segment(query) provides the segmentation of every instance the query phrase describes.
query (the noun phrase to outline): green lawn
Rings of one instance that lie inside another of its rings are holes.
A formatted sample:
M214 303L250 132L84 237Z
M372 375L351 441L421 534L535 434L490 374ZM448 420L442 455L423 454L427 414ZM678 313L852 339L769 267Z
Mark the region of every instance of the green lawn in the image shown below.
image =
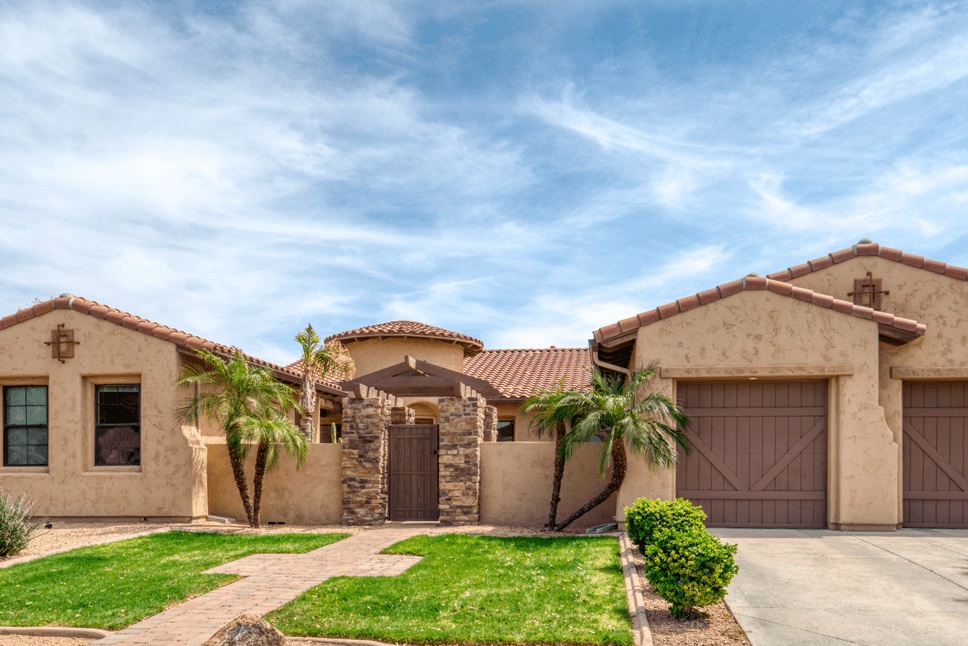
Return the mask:
M239 535L204 533L169 532L76 550L0 569L0 625L19 626L61 625L115 630L162 611L167 607L188 598L208 592L237 578L233 575L204 575L201 571L255 553L304 553L346 537L342 534L305 534Z
M334 578L312 589L265 618L289 635L359 638L394 642L484 644L633 644L617 541L609 537L512 538L448 535L434 537L418 536L393 546L384 553L421 555L424 559L401 576L390 578Z

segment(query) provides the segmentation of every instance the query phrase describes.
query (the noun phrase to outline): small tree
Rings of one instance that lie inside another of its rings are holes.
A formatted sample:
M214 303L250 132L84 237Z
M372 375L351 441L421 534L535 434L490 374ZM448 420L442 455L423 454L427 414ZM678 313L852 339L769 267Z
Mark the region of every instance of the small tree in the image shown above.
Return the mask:
M688 451L685 435L677 426L684 426L689 420L679 407L664 394L653 392L641 397L639 391L655 377L656 369L651 367L626 376L593 370L591 385L588 391L569 391L558 400L557 405L576 420L571 429L563 436L562 449L566 459L570 458L576 447L597 436L602 438L602 450L599 462L599 471L603 478L611 465L612 471L611 479L602 491L555 528L560 531L605 501L622 486L627 470L627 450L643 456L652 467L669 467L677 460L677 445Z
M325 345L311 325L307 325L306 329L294 337L301 347L301 357L303 368L300 402L300 407L303 412L300 427L308 443L315 439L315 431L313 420L316 409L316 384L319 378L330 376L338 378L352 376L355 369L352 359L342 344L337 339Z
M562 404L570 391L565 388L563 379L556 387L540 390L525 401L523 410L533 415L530 426L538 436L553 432L555 439L555 462L550 505L549 518L546 528L553 531L557 523L557 512L561 496L561 488L566 459L563 444L567 426L574 422L577 412Z
M250 365L239 350L228 360L203 350L198 353L203 363L186 366L177 382L180 385L199 387L191 401L179 411L181 417L196 424L203 416L219 425L225 433L227 449L233 474L249 524L255 528L260 527L261 498L265 474L277 461L279 444L302 463L306 454L306 440L289 418L293 411L298 410L293 391L290 387L276 380L268 369ZM254 444L257 448L253 487L254 503L250 496L244 466L249 450Z

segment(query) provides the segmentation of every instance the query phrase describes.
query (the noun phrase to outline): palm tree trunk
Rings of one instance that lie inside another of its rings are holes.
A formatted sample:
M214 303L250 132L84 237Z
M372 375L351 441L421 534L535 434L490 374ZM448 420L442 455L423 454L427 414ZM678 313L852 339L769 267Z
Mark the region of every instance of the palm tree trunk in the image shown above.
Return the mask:
M604 502L619 489L625 477L627 469L627 454L623 438L617 438L612 442L611 457L613 472L609 483L598 495L556 527L555 531L562 531L573 522Z
M252 519L249 525L254 528L260 528L261 503L263 488L263 483L269 450L269 444L266 442L261 442L258 446L255 467L253 487L253 494L254 498Z
M244 462L241 456L230 443L227 447L234 479L238 489L248 522L252 525L253 510L252 503L250 498L244 470Z
M302 411L300 423L300 428L306 438L308 444L314 442L314 425L313 421L315 416L316 402L314 383L310 377L310 369L307 367L304 372L300 402L300 407Z
M563 440L565 433L565 428L564 424L559 424L556 429L555 448L555 462L549 518L546 528L549 530L554 530L557 522L557 512L560 501L561 495L560 495L564 469L566 460L562 451Z

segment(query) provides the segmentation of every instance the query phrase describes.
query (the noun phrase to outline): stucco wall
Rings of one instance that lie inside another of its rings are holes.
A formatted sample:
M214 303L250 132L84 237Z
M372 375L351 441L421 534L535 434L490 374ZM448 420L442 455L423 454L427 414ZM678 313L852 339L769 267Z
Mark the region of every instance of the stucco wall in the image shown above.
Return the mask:
M355 341L351 340L344 343L356 366L355 377L361 377L402 362L407 354L419 360L424 360L452 371L463 372L463 361L464 351L463 346L447 342L413 338L387 338L385 339L366 339Z
M878 335L876 323L766 291L748 291L640 328L638 332L634 365L637 370L657 361L665 376L656 380L656 388L675 398L677 379L692 378L746 379L757 376L775 378L826 378L830 380L828 439L828 522L835 527L895 527L899 521L899 496L898 446L878 402ZM625 502L654 491L674 495L674 474L659 471L639 474L619 496Z
M265 476L261 518L263 524L271 522L282 522L294 524L339 524L342 515L341 464L341 444L311 444L308 448L307 461L298 467L296 461L282 452L278 464ZM227 449L224 444L209 444L208 449L208 496L209 514L229 516L245 524L245 514L231 470ZM255 452L251 451L247 459L246 470L251 490Z
M882 280L882 289L891 292L882 297L882 310L925 323L928 329L923 337L902 346L880 344L879 399L896 442L900 445L902 436L902 396L903 380L900 375L892 375L892 368L904 369L904 379L968 378L968 282L955 279L881 258L860 256L790 281L795 284L849 300L854 280L864 278L867 272ZM900 518L902 501L898 493L898 513ZM898 472L902 467L903 460L899 451Z
M501 443L482 443L481 448L481 523L488 524L533 527L540 527L547 523L554 467L554 444L547 442L505 442ZM573 457L566 465L562 486L562 497L557 517L560 523L604 488L607 482L598 475L598 461L602 444L590 443L577 448ZM576 522L575 527L589 527L615 520L615 495Z
M0 332L0 385L41 384L48 385L48 467L0 467L0 488L15 494L24 493L37 501L39 514L52 517L200 517L206 515L206 449L194 428L180 423L175 414L179 401L174 383L180 367L175 345L69 309L53 311ZM94 387L95 383L141 383L141 467L94 467ZM59 322L75 331L76 357L61 363L52 357L50 346L44 345Z

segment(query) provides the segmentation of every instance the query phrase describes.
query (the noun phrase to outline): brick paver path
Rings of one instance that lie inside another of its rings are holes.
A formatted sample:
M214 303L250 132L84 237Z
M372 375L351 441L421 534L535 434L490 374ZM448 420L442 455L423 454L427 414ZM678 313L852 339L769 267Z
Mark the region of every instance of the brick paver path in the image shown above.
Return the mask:
M166 646L203 644L223 626L241 614L263 615L294 599L305 591L334 576L397 576L422 559L415 556L378 554L382 549L412 536L427 532L427 527L408 527L392 526L367 530L338 542L304 554L261 554L249 556L211 569L209 573L242 574L242 579L180 604L98 641L98 646L129 645Z

